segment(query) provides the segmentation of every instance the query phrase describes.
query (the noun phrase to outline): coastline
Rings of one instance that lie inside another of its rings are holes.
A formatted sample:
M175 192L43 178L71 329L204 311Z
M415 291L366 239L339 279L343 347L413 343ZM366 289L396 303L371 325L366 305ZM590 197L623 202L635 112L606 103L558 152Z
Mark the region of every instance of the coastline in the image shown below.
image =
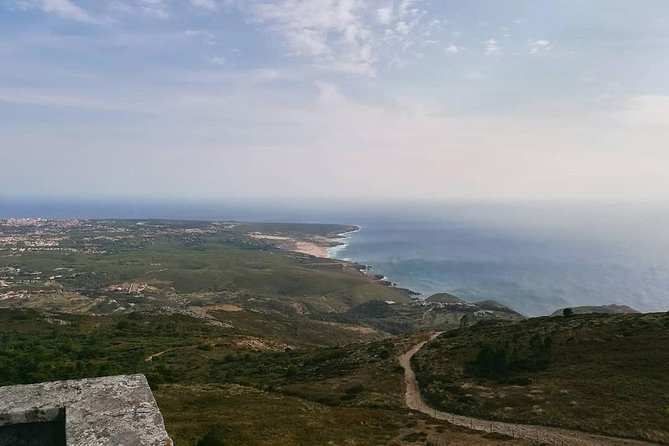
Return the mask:
M343 232L336 233L333 239L336 244L332 246L326 248L326 253L325 258L336 260L348 261L347 259L343 259L336 257L339 252L347 247L348 245L347 241L351 239L351 235L362 230L362 226L358 225L354 225L356 229L351 230Z
M324 259L329 259L341 261L347 260L335 258L336 253L347 246L346 240L349 238L349 235L358 231L362 228L357 225L351 225L352 229L339 232L335 232L324 236L315 236L306 238L302 238L286 235L266 234L257 232L249 234L253 239L264 241L274 245L281 249Z
M364 228L360 225L354 225L356 229L344 232L338 233L336 238L337 244L327 249L327 258L349 264L359 271L362 274L373 279L377 282L383 285L400 290L407 294L411 299L416 299L423 295L408 288L402 287L397 283L390 281L387 276L368 272L373 267L370 265L362 264L351 259L334 257L342 250L345 249L348 245L347 241L351 238L353 234L362 230Z
M373 281L398 290L406 294L408 298L416 299L423 295L408 288L402 287L398 284L389 280L386 276L369 272L372 266L359 263L351 259L336 257L340 252L348 246L348 241L354 233L361 231L363 227L359 225L350 225L348 230L333 232L323 236L300 237L282 234L267 234L258 232L250 233L249 236L257 240L263 241L283 250L329 260L339 264L346 268L365 276Z

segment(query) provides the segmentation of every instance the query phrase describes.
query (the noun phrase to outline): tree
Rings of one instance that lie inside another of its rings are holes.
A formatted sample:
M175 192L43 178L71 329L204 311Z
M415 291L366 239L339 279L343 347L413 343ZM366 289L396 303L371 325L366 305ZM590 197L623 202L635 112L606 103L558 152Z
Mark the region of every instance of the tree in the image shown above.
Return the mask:
M563 310L563 316L567 318L572 317L574 313L572 308L566 308L564 309Z
M486 375L489 374L503 374L508 371L510 363L509 359L510 355L510 347L508 342L498 342L491 345L484 345L479 352L475 361L475 366L479 373Z

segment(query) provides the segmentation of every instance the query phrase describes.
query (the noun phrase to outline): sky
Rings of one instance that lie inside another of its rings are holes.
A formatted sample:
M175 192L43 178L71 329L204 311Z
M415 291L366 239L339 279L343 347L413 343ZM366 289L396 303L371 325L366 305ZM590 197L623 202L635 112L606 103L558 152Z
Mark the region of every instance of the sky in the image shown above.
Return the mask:
M662 0L263 0L0 0L0 196L97 199L124 197L167 200L285 199L460 200L669 200L669 2Z

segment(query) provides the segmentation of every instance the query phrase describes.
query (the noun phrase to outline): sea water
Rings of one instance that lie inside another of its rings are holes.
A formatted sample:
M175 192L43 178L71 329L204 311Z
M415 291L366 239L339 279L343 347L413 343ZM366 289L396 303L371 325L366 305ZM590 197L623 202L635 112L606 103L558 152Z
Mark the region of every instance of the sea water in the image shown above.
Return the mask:
M330 254L334 257L348 259L372 266L371 272L385 276L387 280L425 295L438 292L448 292L470 301L494 299L526 315L549 314L560 308L582 305L623 304L641 311L667 311L669 307L669 269L666 230L669 226L666 210L661 208L606 206L523 206L487 205L473 206L446 206L428 211L413 208L411 215L394 212L360 216L360 230L347 235L344 245Z

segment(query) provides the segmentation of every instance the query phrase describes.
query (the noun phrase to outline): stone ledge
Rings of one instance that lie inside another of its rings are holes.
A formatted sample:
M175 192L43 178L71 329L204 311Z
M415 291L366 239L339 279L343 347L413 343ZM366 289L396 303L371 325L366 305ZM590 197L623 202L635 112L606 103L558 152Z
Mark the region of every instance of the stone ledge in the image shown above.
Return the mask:
M56 421L64 409L67 446L172 446L173 444L165 429L163 419L144 375L120 376L0 387L0 427L28 423Z

